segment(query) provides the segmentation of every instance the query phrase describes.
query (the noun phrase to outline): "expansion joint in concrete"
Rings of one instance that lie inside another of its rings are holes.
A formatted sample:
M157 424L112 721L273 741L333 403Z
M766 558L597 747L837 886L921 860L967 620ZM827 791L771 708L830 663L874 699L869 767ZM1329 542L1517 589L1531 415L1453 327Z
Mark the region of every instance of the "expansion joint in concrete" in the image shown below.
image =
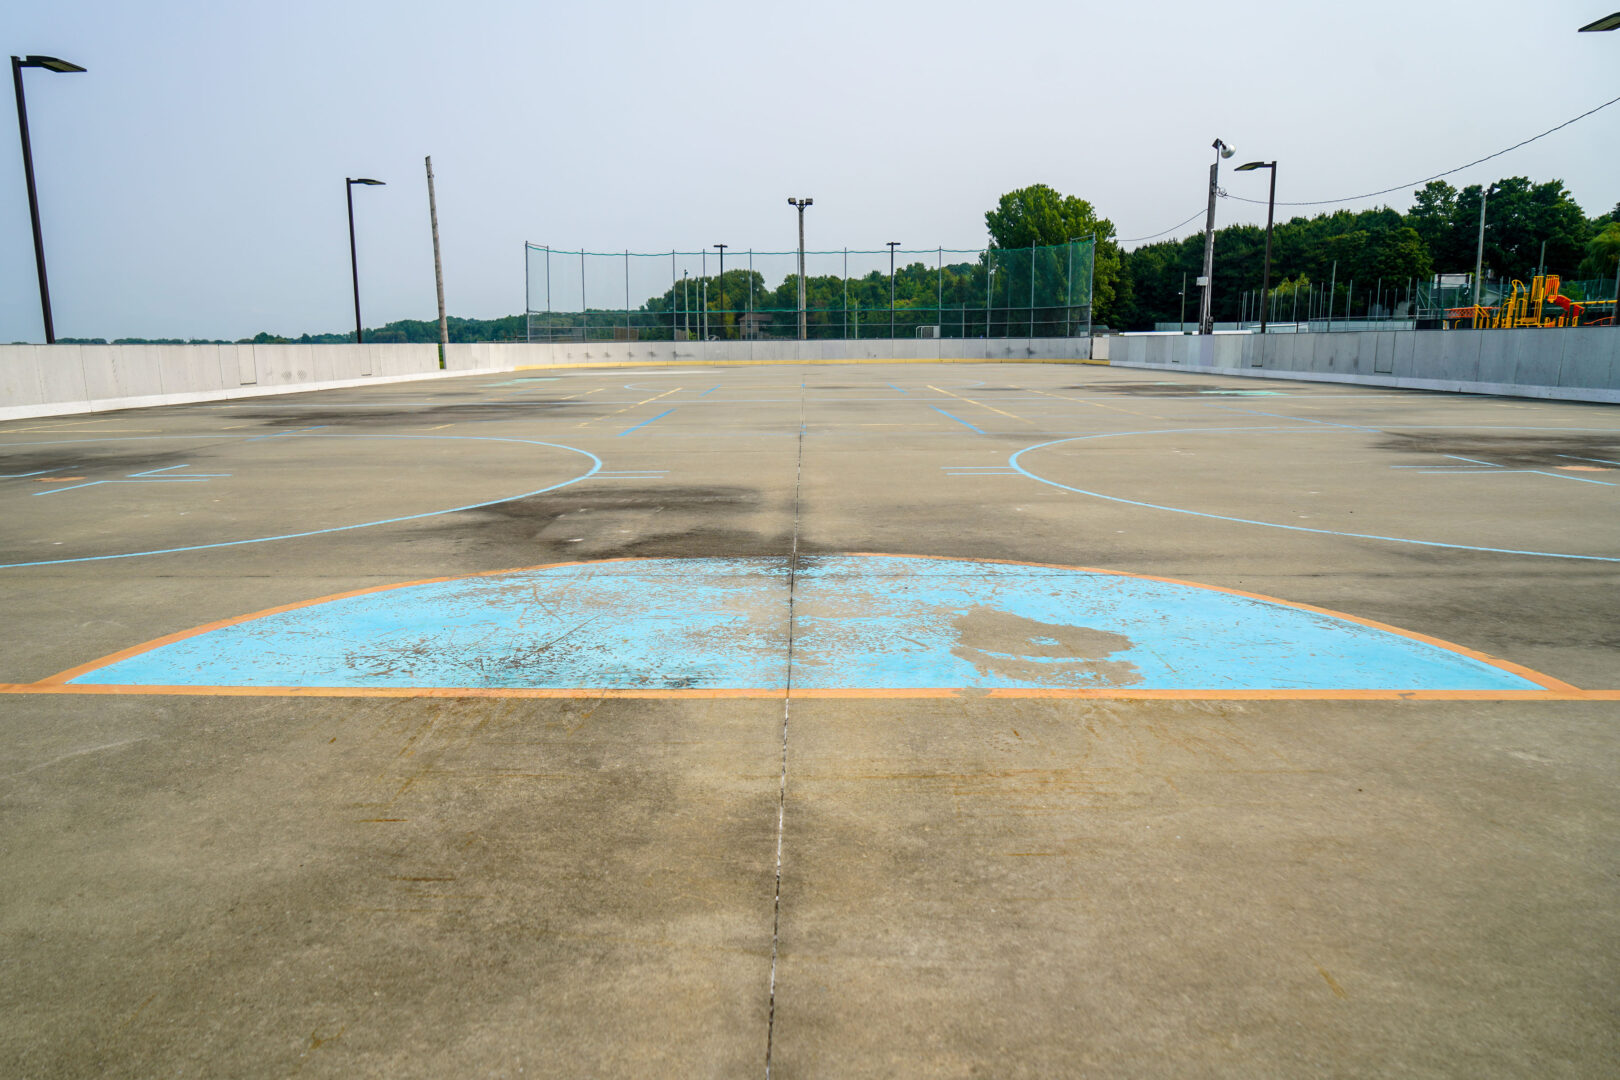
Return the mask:
M788 761L788 739L793 683L794 635L794 618L798 565L798 544L801 509L802 475L806 407L804 389L801 384L801 419L797 445L792 537L790 550L786 670L781 733L781 763L780 767L771 958L770 968L765 1076L769 1080L772 1071L774 1044L774 1024L776 1009L776 985L779 948L785 808Z

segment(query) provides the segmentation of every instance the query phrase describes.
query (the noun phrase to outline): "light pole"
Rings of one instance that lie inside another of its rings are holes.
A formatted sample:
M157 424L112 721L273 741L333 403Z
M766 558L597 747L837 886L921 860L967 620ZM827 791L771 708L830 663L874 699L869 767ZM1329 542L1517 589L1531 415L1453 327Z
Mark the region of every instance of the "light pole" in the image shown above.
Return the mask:
M789 196L788 203L798 209L799 244L798 249L798 335L800 340L807 340L807 295L805 275L804 209L813 204L813 198L797 198Z
M895 338L895 248L902 242L892 241L886 242L889 249L891 265L890 276L890 303L889 308L891 327L891 343Z
M1268 209L1261 304L1261 334L1266 333L1268 320L1269 275L1270 269L1277 168L1276 160L1269 162L1255 161L1240 166L1234 171L1252 171L1264 168L1270 170L1270 193L1268 199Z
M352 191L354 185L384 186L385 182L367 178L346 178L346 191L351 259L356 330L356 344L363 344L363 333L358 285L357 259Z
M1213 334L1213 322L1211 312L1211 286L1216 198L1218 193L1218 180L1219 160L1234 156L1235 150L1218 138L1211 144L1216 152L1216 157L1210 168L1209 179L1208 204L1206 223L1206 238L1202 276L1197 283L1201 288L1199 334L1204 335Z
M1488 196L1494 188L1494 183L1482 189L1480 218L1479 223L1473 295L1473 311L1469 326L1474 329L1479 329L1481 294L1483 254Z
M38 67L59 73L83 73L85 68L57 58L39 55L20 57L13 55L11 59L15 95L33 238L46 344L54 344L55 340L35 181L33 169L22 72L24 67Z
M730 245L724 244L713 244L719 251L719 297L721 306L719 314L720 318L721 338L726 339L726 326L724 318L726 307L724 287L724 251Z

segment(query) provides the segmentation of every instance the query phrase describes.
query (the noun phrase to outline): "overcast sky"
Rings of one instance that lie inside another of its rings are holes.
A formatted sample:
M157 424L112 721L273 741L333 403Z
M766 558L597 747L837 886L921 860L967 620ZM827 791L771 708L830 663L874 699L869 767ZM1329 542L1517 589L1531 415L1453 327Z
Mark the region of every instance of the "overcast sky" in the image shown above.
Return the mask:
M1215 136L1238 148L1231 166L1261 156L1280 160L1279 200L1331 198L1403 183L1493 152L1620 94L1620 33L1576 34L1577 27L1620 6L1620 0L1463 0L1098 3L1052 0L773 3L534 3L287 0L277 3L17 0L4 22L9 53L58 55L90 69L81 75L24 72L58 336L208 336L341 331L352 323L343 177L376 176L390 186L355 190L366 324L435 313L423 155L434 156L449 313L484 318L523 311L523 241L599 251L693 249L716 242L784 251L797 243L789 195L812 195L809 247L976 247L985 241L983 214L1002 192L1040 181L1089 200L1128 238L1162 230L1201 208ZM1562 179L1590 215L1620 202L1620 104L1528 147L1452 178L1457 185L1511 175ZM0 112L0 341L43 340L14 111ZM1222 175L1227 190L1264 197L1264 172ZM1222 200L1217 223L1264 219L1264 209ZM1410 205L1407 192L1355 205Z

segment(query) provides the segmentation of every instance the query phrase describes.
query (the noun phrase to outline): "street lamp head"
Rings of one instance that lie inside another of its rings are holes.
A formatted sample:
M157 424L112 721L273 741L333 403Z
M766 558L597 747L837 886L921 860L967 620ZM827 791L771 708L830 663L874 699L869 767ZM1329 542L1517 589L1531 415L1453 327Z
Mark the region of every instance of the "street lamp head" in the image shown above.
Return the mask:
M374 179L366 178L356 178L352 179L347 179L347 183L374 186L386 186L386 182Z
M1276 162L1255 161L1236 167L1234 171L1252 171L1264 168L1271 168L1275 167Z
M1612 31L1620 28L1620 12L1616 12L1600 18L1580 28L1578 32L1589 32Z
M1212 147L1218 151L1221 158L1228 159L1235 155L1235 149L1225 144L1223 140L1217 138L1212 142Z
M30 55L20 59L13 57L21 67L40 67L59 73L77 73L86 72L85 68L67 61L54 57L39 55Z
M808 198L808 197L803 200L803 206L808 206L813 205L813 198Z

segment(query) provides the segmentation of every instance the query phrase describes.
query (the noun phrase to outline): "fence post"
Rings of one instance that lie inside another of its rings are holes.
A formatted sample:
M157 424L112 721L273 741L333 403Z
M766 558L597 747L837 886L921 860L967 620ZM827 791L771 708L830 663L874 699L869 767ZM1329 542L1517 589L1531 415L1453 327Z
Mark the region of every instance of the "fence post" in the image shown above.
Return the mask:
M1032 341L1034 335L1035 285L1036 243L1032 241L1030 251L1030 258L1031 262L1030 269L1029 328L1028 338Z

